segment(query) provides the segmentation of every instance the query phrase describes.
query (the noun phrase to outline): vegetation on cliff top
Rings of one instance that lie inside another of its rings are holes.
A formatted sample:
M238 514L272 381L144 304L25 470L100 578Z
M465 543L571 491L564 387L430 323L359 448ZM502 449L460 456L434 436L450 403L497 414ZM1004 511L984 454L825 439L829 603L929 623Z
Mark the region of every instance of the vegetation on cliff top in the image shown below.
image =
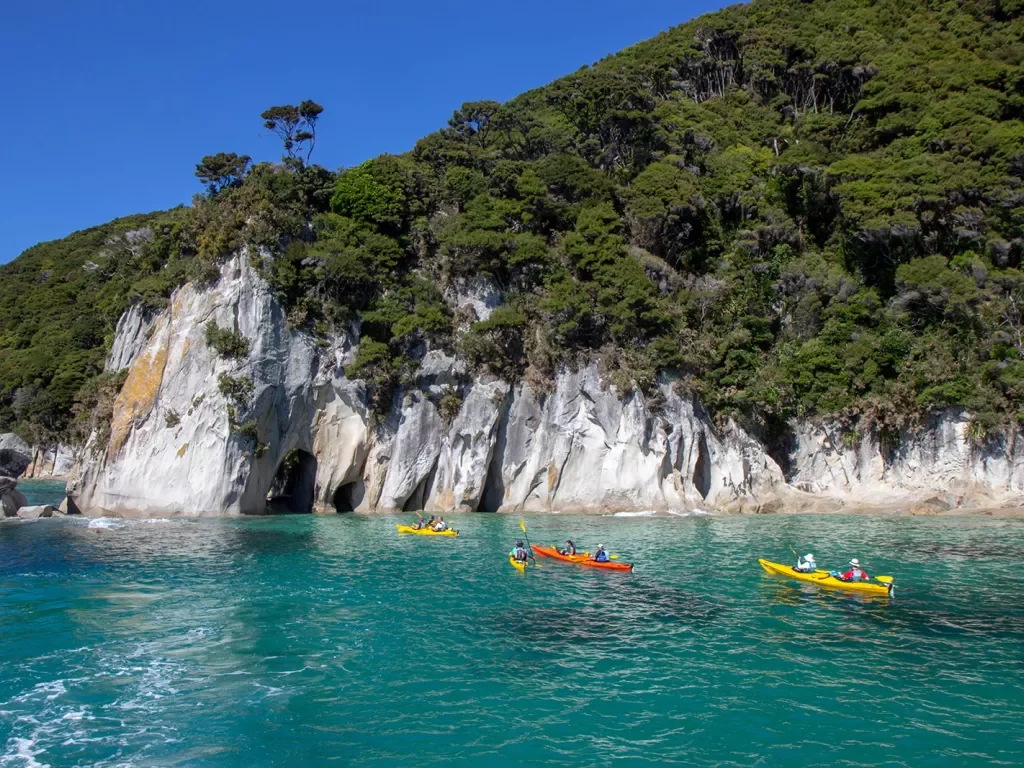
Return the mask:
M413 372L428 345L460 351L476 368L542 382L560 365L595 356L616 385L649 389L661 372L671 372L720 417L730 416L771 442L792 416L863 417L892 432L928 409L956 404L972 410L978 439L1021 417L1024 388L1024 41L1021 0L950 2L838 0L759 0L699 18L507 103L470 102L457 109L447 127L421 140L405 155L379 157L337 174L309 163L320 107L312 102L269 109L261 117L284 140L286 156L278 165L222 152L203 159L196 172L208 189L190 208L117 222L31 249L0 273L0 421L31 434L60 432L70 419L76 391L98 373L119 313L135 300L156 306L184 279L215 280L219 260L247 245L289 312L290 324L324 335L359 324L362 342L349 374L368 378L382 399ZM486 320L458 310L444 297L483 282L501 293L504 304Z

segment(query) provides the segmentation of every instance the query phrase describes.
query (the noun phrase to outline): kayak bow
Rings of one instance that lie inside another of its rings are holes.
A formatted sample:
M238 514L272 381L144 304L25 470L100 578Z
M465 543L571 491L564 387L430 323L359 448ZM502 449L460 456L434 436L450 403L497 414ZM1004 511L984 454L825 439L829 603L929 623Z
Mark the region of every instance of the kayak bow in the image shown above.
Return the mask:
M418 529L405 525L397 524L396 527L399 533L405 533L429 536L441 536L456 537L459 535L458 531L451 529L439 532L428 529Z
M817 570L813 572L803 572L797 571L791 566L776 563L759 558L759 563L766 572L816 584L825 587L878 595L890 595L892 586L869 582L849 582L830 576L828 571L822 570Z
M598 568L607 570L624 571L631 571L634 565L614 562L596 562L586 555L579 554L575 555L564 555L558 552L555 547L551 547L539 545L535 545L533 549L536 554L565 562L571 563L582 566Z

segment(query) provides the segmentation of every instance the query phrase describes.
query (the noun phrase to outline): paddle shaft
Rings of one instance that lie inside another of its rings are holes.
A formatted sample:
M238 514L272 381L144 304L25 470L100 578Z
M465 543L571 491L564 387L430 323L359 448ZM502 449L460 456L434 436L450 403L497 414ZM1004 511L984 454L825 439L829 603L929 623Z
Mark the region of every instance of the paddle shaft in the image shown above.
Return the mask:
M537 566L536 562L535 557L532 550L532 546L529 539L525 523L521 518L520 524L526 540L528 555L529 558L534 561L534 565Z

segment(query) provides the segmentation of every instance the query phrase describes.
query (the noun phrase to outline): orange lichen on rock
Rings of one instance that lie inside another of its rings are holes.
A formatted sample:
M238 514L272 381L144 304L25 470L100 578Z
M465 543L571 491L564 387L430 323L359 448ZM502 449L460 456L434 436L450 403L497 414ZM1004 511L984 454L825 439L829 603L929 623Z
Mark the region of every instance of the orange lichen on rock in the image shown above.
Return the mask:
M552 462L548 467L547 476L547 484L549 493L553 491L557 485L559 480L560 472Z
M188 448L189 443L185 442L180 448L177 452L177 457L183 457Z
M167 339L161 339L156 345L152 345L136 359L115 402L107 453L108 458L117 455L129 435L134 424L149 415L161 384L168 355Z

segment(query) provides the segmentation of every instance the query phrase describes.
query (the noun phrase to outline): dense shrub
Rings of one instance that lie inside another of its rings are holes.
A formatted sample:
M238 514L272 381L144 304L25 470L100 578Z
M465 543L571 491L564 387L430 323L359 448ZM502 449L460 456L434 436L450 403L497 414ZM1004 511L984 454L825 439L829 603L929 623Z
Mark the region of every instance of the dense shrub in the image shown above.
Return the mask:
M220 356L228 358L239 359L247 358L249 351L249 343L247 339L237 332L219 327L216 322L211 320L205 325L205 335L206 343L217 351Z

